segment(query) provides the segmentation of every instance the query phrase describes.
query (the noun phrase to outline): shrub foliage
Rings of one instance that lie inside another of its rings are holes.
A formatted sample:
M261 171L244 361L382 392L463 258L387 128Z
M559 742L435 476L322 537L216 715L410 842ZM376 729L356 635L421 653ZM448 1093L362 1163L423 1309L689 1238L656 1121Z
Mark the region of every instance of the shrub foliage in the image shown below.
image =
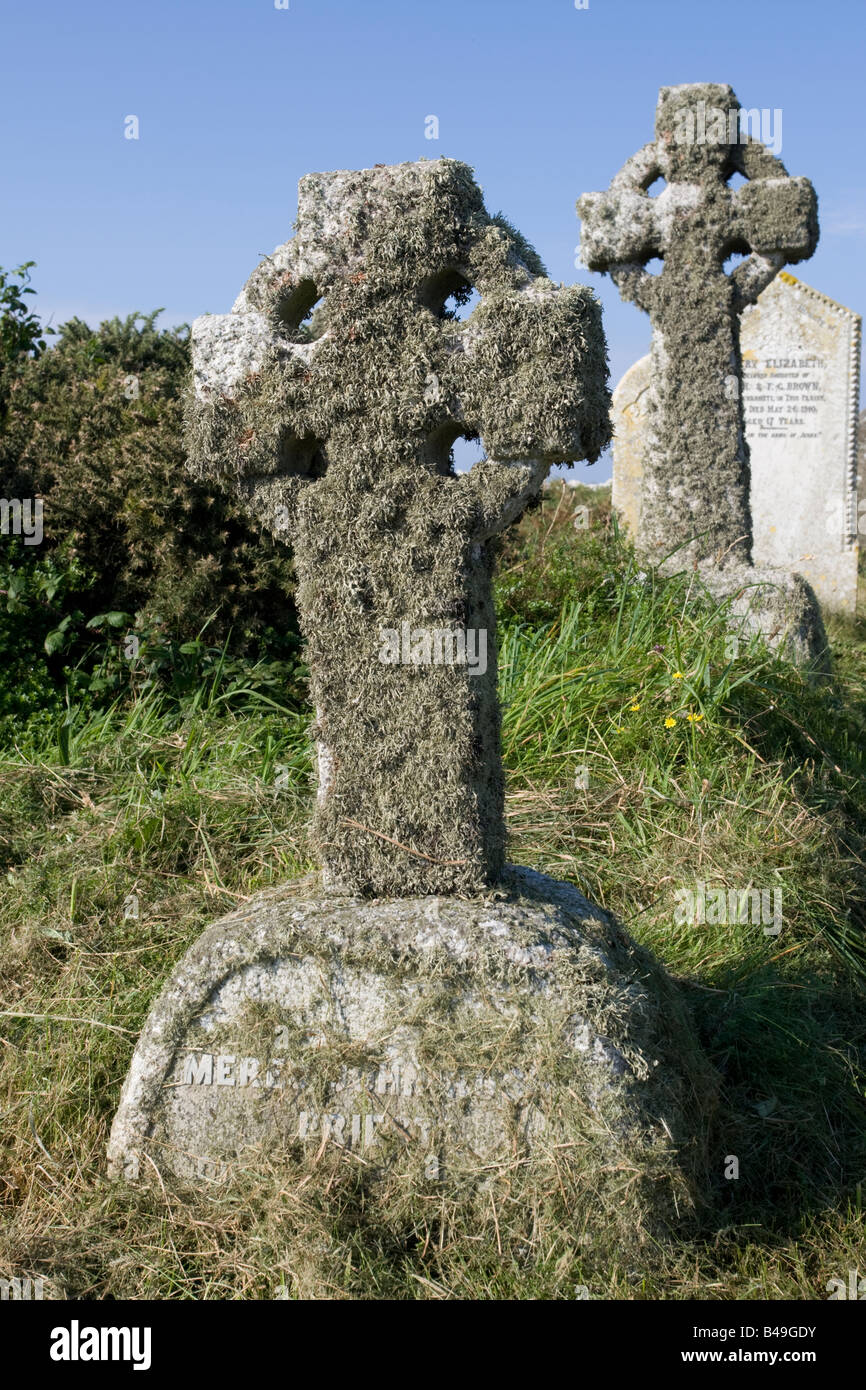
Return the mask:
M5 407L0 430L0 496L43 499L44 538L40 546L24 546L14 536L0 536L0 603L5 606L3 639L7 652L35 672L30 680L59 690L78 666L77 679L99 667L130 632L146 644L152 672L176 664L165 658L205 636L202 652L224 647L236 658L291 662L298 648L289 550L257 530L231 499L188 476L182 442L180 401L190 366L187 328L159 330L156 313L106 321L95 331L76 318L59 329L56 344L46 350L32 316L26 321L20 295L10 292L2 303L0 397ZM26 695L7 682L6 706L19 709Z

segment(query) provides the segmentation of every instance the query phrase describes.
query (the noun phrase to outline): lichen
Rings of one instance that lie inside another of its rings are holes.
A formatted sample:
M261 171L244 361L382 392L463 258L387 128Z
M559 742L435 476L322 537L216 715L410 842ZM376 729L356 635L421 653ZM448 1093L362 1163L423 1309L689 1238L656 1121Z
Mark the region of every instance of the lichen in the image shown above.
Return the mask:
M307 646L319 749L318 847L332 880L365 895L473 891L496 880L502 865L504 841L494 614L490 590L496 535L518 515L553 463L597 456L609 437L606 351L598 302L587 288L554 286L524 239L502 217L490 218L469 167L451 159L307 177L300 181L298 235L259 264L228 317L199 319L192 330L196 388L188 397L187 438L192 469L237 490L263 525L293 544L298 577L297 601ZM487 671L456 664L434 667L382 662L382 629L399 630L405 621L415 630L484 631L487 639ZM449 452L458 435L480 436L488 458L456 477ZM479 290L481 301L465 322L451 316L446 300L464 298L467 285Z

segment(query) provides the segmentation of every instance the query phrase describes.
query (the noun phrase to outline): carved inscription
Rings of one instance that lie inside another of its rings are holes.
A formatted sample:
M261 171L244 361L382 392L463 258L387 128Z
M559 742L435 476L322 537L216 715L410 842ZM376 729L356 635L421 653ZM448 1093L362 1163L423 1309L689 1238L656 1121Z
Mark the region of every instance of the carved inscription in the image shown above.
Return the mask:
M743 396L747 435L752 439L816 439L819 435L818 422L819 408L825 401L825 358L818 356L792 356L761 359L743 357Z
M410 1061L392 1059L367 1073L350 1068L338 1082L331 1083L328 1103L323 1107L312 1102L305 1081L287 1066L287 1058L274 1056L267 1060L237 1053L194 1050L183 1054L176 1068L172 1088L209 1089L231 1089L238 1093L282 1092L296 1111L289 1136L306 1143L332 1142L351 1150L365 1150L387 1132L429 1149L435 1141L431 1116L418 1112L417 1106L432 1090L432 1081ZM502 1094L515 1101L521 1085L503 1085L500 1079L484 1075L469 1077L458 1074L438 1084L438 1093L447 1100L495 1100ZM197 1176L218 1181L224 1174L226 1165L214 1160L198 1160L204 1166ZM426 1161L427 1177L439 1176L439 1158L431 1151Z

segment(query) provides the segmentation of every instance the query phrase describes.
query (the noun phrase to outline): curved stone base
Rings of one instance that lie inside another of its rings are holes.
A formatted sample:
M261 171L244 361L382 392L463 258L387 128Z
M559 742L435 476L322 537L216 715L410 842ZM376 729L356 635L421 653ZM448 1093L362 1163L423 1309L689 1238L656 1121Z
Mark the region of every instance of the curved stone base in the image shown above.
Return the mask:
M481 900L444 897L376 901L348 898L308 880L269 892L210 927L180 961L148 1017L133 1058L109 1141L111 1173L134 1179L156 1170L191 1182L226 1181L287 1160L312 1167L330 1145L359 1157L372 1170L399 1167L419 1183L480 1182L501 1163L549 1163L579 1147L581 1163L597 1184L629 1166L659 1165L666 1178L698 1162L715 1087L674 986L652 958L574 888L525 869L509 869L501 887Z
M780 569L735 564L720 568L704 561L698 568L703 583L717 601L730 599L731 627L740 628L746 637L756 632L764 637L769 647L800 667L810 669L817 675L830 673L831 665L829 644L818 601L811 587L801 575Z

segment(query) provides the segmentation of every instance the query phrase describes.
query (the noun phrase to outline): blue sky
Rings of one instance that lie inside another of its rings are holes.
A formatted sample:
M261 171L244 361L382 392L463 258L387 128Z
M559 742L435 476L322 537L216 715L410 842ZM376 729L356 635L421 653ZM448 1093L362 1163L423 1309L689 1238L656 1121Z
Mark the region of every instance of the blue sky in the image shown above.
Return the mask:
M36 308L56 323L76 314L89 320L166 306L165 324L228 309L259 256L291 236L298 178L306 172L448 155L473 165L491 213L502 209L537 247L554 280L591 282L603 300L613 382L649 346L649 320L620 298L607 278L574 267L577 195L605 187L627 157L651 138L658 86L690 81L730 82L744 106L782 110L782 158L791 173L810 176L818 192L823 236L815 257L795 274L861 313L866 305L866 188L863 105L866 16L864 0L590 0L586 10L567 0L292 0L281 10L271 0L150 0L146 3L18 3L6 5L0 119L2 162L0 265L35 259ZM124 119L138 116L140 139L124 139ZM438 116L439 140L425 139L426 116ZM604 461L584 475L598 480L610 472Z

